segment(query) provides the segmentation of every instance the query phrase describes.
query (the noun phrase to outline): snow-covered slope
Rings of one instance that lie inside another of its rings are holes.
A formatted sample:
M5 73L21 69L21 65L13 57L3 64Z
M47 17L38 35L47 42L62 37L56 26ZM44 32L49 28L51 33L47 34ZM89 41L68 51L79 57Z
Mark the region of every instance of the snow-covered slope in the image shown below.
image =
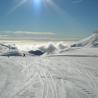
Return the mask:
M30 57L9 57L11 58L4 57L0 57L0 98L98 98L98 57L68 57L64 56L46 57L32 57L28 56Z
M73 47L67 48L60 46L62 51L56 52L54 56L54 51L58 50L52 45L50 45L46 48L41 47L41 49L46 51L47 55L39 56L41 57L27 55L23 57L24 56L16 56L8 58L9 57L4 56L0 56L0 98L98 98L98 48L93 47L97 47L98 37L98 33L94 33L93 35L79 42ZM1 53L5 52L5 54L8 53L11 48L11 54L13 49L17 50L17 48L15 47L9 47L3 44L0 45ZM15 53L15 51L12 52ZM82 47L77 47L80 46Z
M97 31L95 32L90 36L84 39L79 41L76 43L70 46L75 47L98 47L98 31Z
M14 92L16 92L18 86L22 84L21 83L23 79L22 80L23 77L21 72L22 68L22 67L17 64L17 62L13 62L13 60L8 58L9 57L5 58L7 57L1 57L0 55L0 98L12 98L9 96L12 96Z
M65 56L78 57L98 57L98 48L93 48L89 47L91 48L85 47L80 47L82 48L78 47L80 48L76 47L71 47L73 48L69 48L59 52L60 53L49 55L52 56Z

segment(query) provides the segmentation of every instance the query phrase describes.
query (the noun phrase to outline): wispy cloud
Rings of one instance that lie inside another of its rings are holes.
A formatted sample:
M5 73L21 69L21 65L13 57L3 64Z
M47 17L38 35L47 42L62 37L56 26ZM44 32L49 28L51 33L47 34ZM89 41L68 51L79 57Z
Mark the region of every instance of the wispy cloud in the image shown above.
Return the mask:
M55 35L55 33L51 32L36 32L24 31L16 31L12 33L17 34L26 34L39 35Z
M3 37L8 37L8 35L3 34L5 35L0 34L0 38Z
M0 31L0 34L6 34L10 35L11 34L15 34L16 35L21 34L34 35L55 35L57 33L49 32L38 32L26 31Z
M24 31L0 31L0 38L3 39L50 39L55 37L56 35L56 33L50 32L38 32Z

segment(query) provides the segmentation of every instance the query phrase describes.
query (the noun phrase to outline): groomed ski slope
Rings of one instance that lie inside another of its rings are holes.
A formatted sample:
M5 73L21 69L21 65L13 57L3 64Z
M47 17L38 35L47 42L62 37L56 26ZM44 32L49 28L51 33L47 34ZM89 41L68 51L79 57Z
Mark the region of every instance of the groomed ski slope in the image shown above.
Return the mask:
M98 57L84 57L79 56L75 57L71 56L63 56L67 53L64 53L64 55L58 56L59 55L52 56L30 57L32 56L22 57L0 57L0 98L98 98ZM94 51L94 48L92 48L92 51ZM90 50L91 52L91 49L88 49L88 51ZM95 51L96 53L98 52L96 51Z

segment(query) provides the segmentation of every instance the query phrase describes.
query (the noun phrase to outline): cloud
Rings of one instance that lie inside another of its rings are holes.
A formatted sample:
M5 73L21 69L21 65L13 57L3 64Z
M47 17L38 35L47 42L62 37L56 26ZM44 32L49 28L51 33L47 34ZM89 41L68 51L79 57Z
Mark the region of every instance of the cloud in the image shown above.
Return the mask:
M0 35L0 37L7 37L9 35Z
M47 53L45 54L50 54L57 53L63 50L68 47L68 45L62 42L54 43L55 42L50 42L44 45L39 46L38 49L38 50L42 50L40 51Z
M8 37L8 35L4 34L0 34L0 39L4 39Z
M37 32L25 31L0 31L1 34L13 34L18 35L16 34L21 34L34 35L55 35L55 33L51 32Z
M2 39L25 39L23 40L28 39L47 39L45 40L50 39L51 39L55 37L56 34L51 32L38 32L24 31L0 31L0 33L2 37L0 37Z
M12 33L17 34L24 34L37 35L55 35L55 33L51 32L35 32L23 31L16 31Z
M1 34L9 34L7 35L12 34L14 35L15 33L15 35L20 34L35 35L55 35L57 33L49 32L37 32L25 31L0 31Z

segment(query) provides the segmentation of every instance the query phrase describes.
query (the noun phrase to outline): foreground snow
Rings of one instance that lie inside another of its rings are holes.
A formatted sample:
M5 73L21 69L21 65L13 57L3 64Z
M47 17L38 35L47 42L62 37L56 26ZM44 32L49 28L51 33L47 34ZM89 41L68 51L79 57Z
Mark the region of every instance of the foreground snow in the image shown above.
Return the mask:
M97 56L98 48L80 48L78 49L73 49L73 50L69 52L63 51L59 57L58 55L52 56L32 57L31 56L23 57L0 57L0 98L98 98L98 58ZM88 56L83 56L86 52ZM72 54L74 55L78 54L76 57L72 56ZM91 55L95 55L96 53L96 57ZM78 55L83 55L81 56Z
M82 57L80 56L85 57L91 57L89 56L94 57L98 57L98 48L89 48L81 47L83 48L76 47L78 48L74 47L75 48L69 48L59 52L60 53L54 54L56 55L60 56L58 55L67 56L75 56L73 57L78 56L79 56Z

